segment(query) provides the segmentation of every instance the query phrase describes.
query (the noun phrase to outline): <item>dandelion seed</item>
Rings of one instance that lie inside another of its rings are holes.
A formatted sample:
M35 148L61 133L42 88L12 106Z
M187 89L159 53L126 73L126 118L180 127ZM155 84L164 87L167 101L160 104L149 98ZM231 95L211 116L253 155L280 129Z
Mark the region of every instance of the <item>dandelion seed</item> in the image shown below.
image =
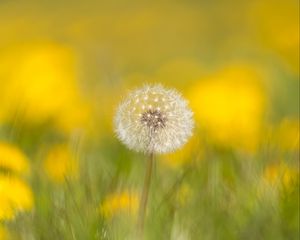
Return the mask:
M131 149L141 152L150 153L166 153L171 152L181 147L188 139L192 135L192 131L194 123L193 118L193 114L189 108L186 99L185 101L177 91L166 89L160 85L154 85L152 86L146 86L133 92L129 96L119 107L115 119L115 130L119 139L127 146ZM136 115L131 113L130 109L136 109ZM144 99L143 105L141 105L139 99ZM155 96L148 93L155 93ZM145 108L146 104L150 108ZM154 104L155 108L151 108ZM160 99L163 101L158 101Z

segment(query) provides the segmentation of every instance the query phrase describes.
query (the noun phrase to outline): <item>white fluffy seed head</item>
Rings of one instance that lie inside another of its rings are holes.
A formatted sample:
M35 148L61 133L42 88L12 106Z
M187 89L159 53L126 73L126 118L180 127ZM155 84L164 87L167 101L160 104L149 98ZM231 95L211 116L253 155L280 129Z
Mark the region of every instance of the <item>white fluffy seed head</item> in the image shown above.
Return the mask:
M150 153L166 153L174 151L182 146L192 134L194 124L192 111L189 108L186 100L184 100L178 92L174 90L166 89L160 85L152 85L150 86L145 86L130 93L128 97L119 105L115 118L115 131L119 139L127 146L131 149L139 152Z

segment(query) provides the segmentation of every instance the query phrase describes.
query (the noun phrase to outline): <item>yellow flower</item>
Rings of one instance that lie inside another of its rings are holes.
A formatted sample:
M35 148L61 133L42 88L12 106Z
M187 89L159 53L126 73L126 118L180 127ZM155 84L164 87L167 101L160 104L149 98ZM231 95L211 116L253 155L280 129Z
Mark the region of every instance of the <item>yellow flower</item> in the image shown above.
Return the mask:
M76 94L75 63L75 56L71 49L66 48L53 44L42 45L34 47L30 47L21 52L12 75L12 82L9 87L8 91L11 91L12 103L19 104L26 110L25 115L31 120L43 120L46 118L53 117L72 101Z
M4 77L8 80L4 84L4 93L0 90L1 95L0 98L1 102L0 107L6 108L3 114L0 110L2 118L10 119L16 111L20 112L25 120L35 123L52 120L56 126L68 133L75 128L85 126L89 112L87 101L82 94L77 78L76 63L77 58L73 49L60 45L48 43L49 44L39 44L35 46L29 46L19 49L17 54L13 52L8 54L1 59L0 63L4 63L8 62ZM81 115L78 113L85 113Z
M72 153L68 147L67 145L58 145L54 147L48 152L48 153L44 161L44 169L49 178L53 181L57 183L61 183L64 182L65 178L76 178L78 175L78 163L75 159Z
M249 67L237 65L225 68L214 75L197 83L191 90L189 96L192 108L195 113L195 117L199 125L206 133L208 137L216 143L221 145L234 147L251 151L255 150L258 143L261 124L264 108L265 98L264 93L259 82L259 76L255 70Z
M20 174L27 173L29 170L29 165L27 157L24 154L21 150L14 146L7 143L1 142L0 143L0 169L2 169L10 171L14 173Z
M18 212L28 211L32 209L33 205L33 195L31 189L21 180L15 177L11 177L2 175L0 175L0 220L6 220L13 219Z
M124 192L119 193L115 193L108 195L100 206L100 212L106 219L110 219L117 215L122 213L126 213L132 216L132 215L136 215L138 209L139 203L139 195L135 192L124 191Z
M299 150L299 119L284 119L280 124L275 133L275 137L278 145L280 149L285 150L291 151L295 150Z

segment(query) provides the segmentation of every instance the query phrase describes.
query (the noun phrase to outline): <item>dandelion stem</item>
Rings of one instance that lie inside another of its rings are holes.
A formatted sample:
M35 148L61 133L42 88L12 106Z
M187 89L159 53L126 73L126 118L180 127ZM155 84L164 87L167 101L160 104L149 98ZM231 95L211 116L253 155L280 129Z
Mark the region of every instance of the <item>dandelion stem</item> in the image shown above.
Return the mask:
M147 207L148 198L151 181L152 172L154 159L154 154L152 153L150 153L149 158L147 162L147 165L145 175L144 184L141 199L139 210L138 223L138 232L139 236L143 239L144 229L144 225Z

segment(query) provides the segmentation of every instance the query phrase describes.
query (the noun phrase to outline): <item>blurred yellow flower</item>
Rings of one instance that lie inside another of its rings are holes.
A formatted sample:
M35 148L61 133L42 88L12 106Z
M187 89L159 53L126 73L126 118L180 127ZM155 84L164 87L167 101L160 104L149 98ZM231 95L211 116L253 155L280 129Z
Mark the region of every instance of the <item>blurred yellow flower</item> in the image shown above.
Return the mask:
M106 219L110 219L117 215L121 213L125 213L130 215L132 216L136 215L139 205L139 195L135 192L124 191L120 193L115 193L108 195L100 206L100 212Z
M280 123L278 127L275 131L275 139L279 148L283 150L293 151L294 150L299 150L299 130L300 132L299 125L299 119L295 119L287 118Z
M28 211L32 209L33 205L33 195L31 190L27 184L21 180L15 177L0 175L0 220L8 220L14 218L18 212Z
M287 189L290 189L293 184L297 180L299 176L299 172L298 169L295 169L290 167L283 163L279 163L281 164L274 164L267 166L264 172L264 178L265 182L274 186L281 185Z
M12 74L12 82L10 85L10 89L12 96L14 104L22 104L21 106L26 110L26 117L32 120L38 120L52 117L59 112L72 101L77 93L75 73L75 56L72 50L55 44L47 44L42 46L30 47L22 52ZM14 97L18 95L18 99Z
M58 145L52 148L48 153L43 163L44 169L48 177L53 181L57 183L63 183L65 180L65 178L76 178L78 175L78 163L77 161L70 150L67 145L61 144L63 145Z
M6 82L4 85L3 107L11 113L5 113L11 118L17 110L24 119L35 123L39 123L48 120L53 120L56 125L67 132L75 128L84 126L88 120L87 116L90 114L87 101L82 94L78 81L76 66L77 60L76 54L71 48L52 43L29 46L19 49L18 54L11 53L3 57L5 59L1 61L7 60L9 63L5 75ZM11 57L15 61L10 61ZM5 114L1 114L4 119ZM79 113L85 113L80 115Z
M29 169L29 163L27 158L23 152L15 146L8 144L9 143L0 142L0 169L2 169L10 171L14 173L21 174L28 173Z
M189 98L191 102L191 106L195 113L195 117L199 126L204 130L208 137L216 143L225 146L230 146L250 151L254 151L257 146L259 138L260 130L265 104L265 96L261 85L259 82L259 75L253 68L246 66L239 65L227 67L208 78L198 82L195 86L192 87L189 93Z

